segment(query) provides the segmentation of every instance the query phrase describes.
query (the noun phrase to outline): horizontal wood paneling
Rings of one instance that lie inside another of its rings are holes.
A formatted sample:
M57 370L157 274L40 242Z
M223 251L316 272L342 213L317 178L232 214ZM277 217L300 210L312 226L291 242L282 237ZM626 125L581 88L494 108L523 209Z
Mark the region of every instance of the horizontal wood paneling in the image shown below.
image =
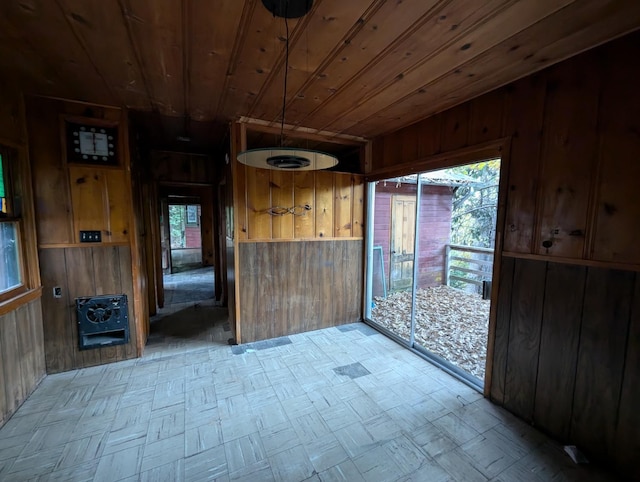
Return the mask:
M136 325L134 321L134 297L132 280L130 247L126 246L114 247L104 247L96 246L79 248L56 248L40 249L39 253L42 275L43 291L42 304L44 312L44 351L48 373L55 373L83 367L113 362L138 356L136 348ZM81 351L78 348L77 322L75 303L75 297L101 295L104 294L126 294L128 298L130 339L129 344ZM62 298L54 298L52 294L55 286L61 287Z
M45 365L44 356L42 311L39 299L22 306L16 310L0 317L0 426L2 426L32 392L45 375Z
M237 302L240 309L241 342L244 343L318 329L361 320L363 242L358 240L327 240L323 241L245 243L238 244L238 256L239 270L237 280L239 284L239 298Z
M263 240L283 240L363 236L364 210L364 181L363 176L323 171L286 172L252 168L236 163L236 187L238 194L235 213L240 233L238 239ZM295 213L286 213L282 215L273 215L268 212L272 209L290 209Z

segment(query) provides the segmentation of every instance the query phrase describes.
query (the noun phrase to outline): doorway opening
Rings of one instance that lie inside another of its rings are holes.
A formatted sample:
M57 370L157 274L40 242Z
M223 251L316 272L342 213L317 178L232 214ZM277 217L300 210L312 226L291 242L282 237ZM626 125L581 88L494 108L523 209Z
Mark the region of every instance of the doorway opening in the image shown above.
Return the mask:
M369 185L370 214L368 218L368 254L371 266L367 275L367 294L365 318L379 329L477 388L482 389L484 383L491 297L500 171L500 158L485 161L378 181Z

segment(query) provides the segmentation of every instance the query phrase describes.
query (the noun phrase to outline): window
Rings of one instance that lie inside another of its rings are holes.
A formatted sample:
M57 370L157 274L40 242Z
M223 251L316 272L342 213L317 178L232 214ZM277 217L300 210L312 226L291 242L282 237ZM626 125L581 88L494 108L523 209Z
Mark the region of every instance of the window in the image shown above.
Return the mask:
M18 209L19 203L16 203L16 198L12 183L11 170L11 162L15 157L14 150L0 146L0 276L0 303L25 290L22 270L20 238L20 221Z

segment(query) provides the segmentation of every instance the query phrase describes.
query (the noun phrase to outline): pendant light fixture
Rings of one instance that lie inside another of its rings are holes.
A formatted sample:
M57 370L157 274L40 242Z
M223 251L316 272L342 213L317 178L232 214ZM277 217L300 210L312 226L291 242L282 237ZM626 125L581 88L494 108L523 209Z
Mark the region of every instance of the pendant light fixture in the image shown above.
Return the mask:
M326 169L337 165L338 159L333 155L319 151L300 148L292 148L284 147L284 132L289 53L289 34L288 19L301 17L307 14L312 6L314 0L262 0L263 5L275 16L284 18L286 34L284 82L280 137L280 146L276 147L258 148L240 152L237 157L238 161L249 166L266 169L281 170L315 170Z

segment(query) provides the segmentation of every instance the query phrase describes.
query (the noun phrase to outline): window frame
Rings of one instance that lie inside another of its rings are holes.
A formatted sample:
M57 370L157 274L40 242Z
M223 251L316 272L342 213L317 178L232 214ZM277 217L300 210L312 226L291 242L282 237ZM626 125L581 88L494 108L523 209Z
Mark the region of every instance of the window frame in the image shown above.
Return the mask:
M0 223L10 223L15 225L18 260L20 279L20 284L12 288L0 293L0 304L6 303L24 294L29 288L29 282L27 272L24 229L24 224L22 214L19 208L23 202L16 202L16 193L22 194L23 189L15 183L22 181L21 173L15 174L17 161L20 155L20 151L17 147L0 140L0 162L2 162L2 171L4 179L4 185L7 208L7 213L0 213Z

